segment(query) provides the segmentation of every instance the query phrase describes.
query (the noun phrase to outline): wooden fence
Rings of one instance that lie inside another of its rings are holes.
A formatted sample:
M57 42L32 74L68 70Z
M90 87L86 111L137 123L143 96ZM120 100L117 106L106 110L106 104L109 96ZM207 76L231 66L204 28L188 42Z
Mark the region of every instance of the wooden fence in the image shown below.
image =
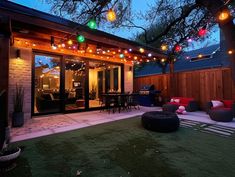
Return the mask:
M175 73L173 77L173 81L174 85L170 84L170 74L163 74L147 76L134 78L134 85L135 91L139 90L142 86L151 84L155 84L155 89L162 91L162 96L165 98L169 98L173 96L192 97L199 101L201 108L203 109L205 104L208 100L217 99L231 99L235 100L235 82L233 82L231 75L231 68L218 68L212 69L201 70L182 72Z

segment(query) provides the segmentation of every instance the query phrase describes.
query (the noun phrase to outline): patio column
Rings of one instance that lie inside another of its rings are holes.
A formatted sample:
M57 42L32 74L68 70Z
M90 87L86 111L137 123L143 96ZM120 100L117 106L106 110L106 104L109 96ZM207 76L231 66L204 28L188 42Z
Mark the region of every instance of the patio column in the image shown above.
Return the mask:
M5 90L6 91L2 98L1 97L0 116L0 150L2 146L5 138L5 127L9 126L8 125L8 95L9 69L9 54L10 44L11 28L10 21L9 17L0 15L0 27L1 25L0 32L0 91L3 90Z

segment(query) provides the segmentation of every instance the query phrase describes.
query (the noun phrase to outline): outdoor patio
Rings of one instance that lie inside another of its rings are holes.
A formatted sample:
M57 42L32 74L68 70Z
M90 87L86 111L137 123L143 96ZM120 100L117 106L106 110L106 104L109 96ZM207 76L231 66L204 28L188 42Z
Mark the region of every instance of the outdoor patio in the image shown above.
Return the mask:
M24 127L18 128L12 128L11 131L12 142L20 141L48 135L74 130L99 124L125 119L131 118L135 116L139 116L148 111L152 111L161 110L161 107L145 107L141 106L139 110L132 109L132 111L121 111L121 113L109 113L105 111L95 111L79 113L63 114L50 115L34 117L25 123ZM181 121L182 126L190 127L191 125L195 125L200 122L202 127L209 124L214 126L209 128L204 129L218 134L228 136L235 132L235 121L226 123L222 122L218 122L211 120L205 112L201 111L194 112L189 112L185 115L178 115L181 120L188 120L192 122L187 122Z

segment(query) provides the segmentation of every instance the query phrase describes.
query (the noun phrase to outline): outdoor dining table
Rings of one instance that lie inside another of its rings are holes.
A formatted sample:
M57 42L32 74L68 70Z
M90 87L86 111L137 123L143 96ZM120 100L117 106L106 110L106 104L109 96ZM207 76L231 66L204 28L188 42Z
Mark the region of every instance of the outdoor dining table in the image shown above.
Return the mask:
M113 114L117 108L120 113L121 109L128 109L128 107L130 100L130 96L134 95L133 94L125 93L104 93L106 94L102 94L102 96L104 100L105 103L104 104L106 109L110 111L112 107L113 110Z

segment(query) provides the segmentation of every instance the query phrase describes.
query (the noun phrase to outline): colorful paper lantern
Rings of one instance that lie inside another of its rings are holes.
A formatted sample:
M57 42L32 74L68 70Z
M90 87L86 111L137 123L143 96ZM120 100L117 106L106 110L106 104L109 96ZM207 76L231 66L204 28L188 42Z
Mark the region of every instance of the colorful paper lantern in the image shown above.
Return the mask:
M106 15L107 20L111 22L115 21L116 19L116 14L114 10L112 9L108 10L108 11Z
M161 44L161 50L166 51L168 49L167 45L163 44L162 46Z
M175 51L178 52L179 52L183 49L182 48L180 45L176 45L175 47Z
M87 24L90 29L96 29L97 27L96 21L92 19L92 20L89 21L88 24Z
M220 21L223 21L228 19L230 15L228 11L224 11L220 13L218 18L219 18Z
M79 35L77 36L77 40L79 43L83 43L85 41L85 37L83 35Z
M204 27L200 29L199 28L198 34L201 38L202 37L206 35L207 31L208 30Z

